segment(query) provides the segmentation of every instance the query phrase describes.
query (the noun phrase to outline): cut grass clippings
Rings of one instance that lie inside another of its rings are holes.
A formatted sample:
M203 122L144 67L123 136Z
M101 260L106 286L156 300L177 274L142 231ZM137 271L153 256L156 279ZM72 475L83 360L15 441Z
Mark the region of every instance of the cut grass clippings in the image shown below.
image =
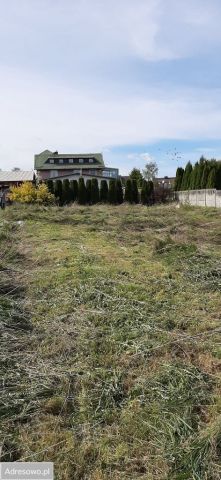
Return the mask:
M167 206L146 208L141 206L106 206L82 207L74 205L70 207L9 207L0 217L0 270L1 375L3 387L1 391L1 428L2 460L53 461L55 465L55 478L59 480L127 480L218 480L221 476L221 418L220 379L221 351L220 342L221 270L220 229L221 211L213 209Z

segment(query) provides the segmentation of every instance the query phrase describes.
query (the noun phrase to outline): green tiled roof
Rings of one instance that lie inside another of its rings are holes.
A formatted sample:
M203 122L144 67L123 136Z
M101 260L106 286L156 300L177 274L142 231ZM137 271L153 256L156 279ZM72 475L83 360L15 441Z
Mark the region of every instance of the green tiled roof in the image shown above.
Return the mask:
M96 168L103 167L104 165L103 157L101 153L79 154L58 154L57 152L53 152L46 150L41 153L34 156L34 168L37 170L66 169L70 169L78 167L79 168ZM67 159L73 159L73 163L60 163L62 164L56 163L49 163L49 159L54 159L54 162L60 159L64 159L64 162ZM79 163L79 159L83 159L85 163ZM95 163L90 163L88 159L93 159Z

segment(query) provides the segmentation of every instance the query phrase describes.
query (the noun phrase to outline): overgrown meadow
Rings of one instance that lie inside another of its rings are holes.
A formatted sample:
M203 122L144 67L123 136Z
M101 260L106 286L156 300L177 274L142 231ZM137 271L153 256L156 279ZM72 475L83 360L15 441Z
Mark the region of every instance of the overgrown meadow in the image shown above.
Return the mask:
M221 344L220 340L221 300L221 211L213 209L167 206L142 207L125 205L119 206L98 205L90 207L71 206L65 207L10 207L0 214L0 319L1 335L0 364L2 381L1 394L1 430L2 460L54 461L56 480L217 480L221 478Z

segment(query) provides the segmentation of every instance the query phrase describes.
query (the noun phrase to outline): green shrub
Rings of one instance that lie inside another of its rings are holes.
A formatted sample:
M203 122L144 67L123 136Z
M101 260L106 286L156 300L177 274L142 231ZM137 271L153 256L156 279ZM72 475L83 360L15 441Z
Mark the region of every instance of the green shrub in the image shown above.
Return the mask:
M191 178L192 170L192 166L191 162L188 162L185 168L182 180L181 190L188 190L190 187Z
M139 194L138 190L137 181L134 179L133 178L131 182L132 186L132 202L136 204L139 203Z
M110 204L116 204L117 202L117 195L116 184L116 180L114 179L110 179L109 185L108 200Z
M78 190L78 200L79 204L84 205L86 204L87 198L87 194L85 184L84 182L84 178L80 177L79 179Z
M56 180L55 183L54 193L57 200L60 205L61 205L62 199L62 192L63 190L62 185L62 181L60 180Z
M122 204L123 202L123 191L122 184L120 179L117 179L116 184L116 199L118 204Z
M132 183L131 179L129 179L126 181L125 192L125 198L124 196L125 202L132 203L133 203L132 190Z
M108 184L106 180L101 180L100 189L100 201L104 203L106 203L108 200Z
M71 196L70 183L68 179L66 179L63 181L62 190L62 204L65 205L70 203L71 201Z
M184 172L184 169L182 167L178 167L176 173L175 183L174 187L175 191L177 191L181 190L182 181Z
M70 181L70 187L71 201L75 202L78 198L78 184L77 180L74 180Z
M54 185L53 180L50 179L46 181L47 187L48 187L48 191L53 194L54 194Z
M95 178L94 177L91 181L91 200L92 204L95 204L99 202L99 193L98 180Z
M91 179L88 179L86 182L86 200L88 204L90 204L92 199L91 200L92 194L92 183Z
M147 205L148 200L147 191L147 181L145 180L144 179L142 183L141 194L141 202L143 205Z

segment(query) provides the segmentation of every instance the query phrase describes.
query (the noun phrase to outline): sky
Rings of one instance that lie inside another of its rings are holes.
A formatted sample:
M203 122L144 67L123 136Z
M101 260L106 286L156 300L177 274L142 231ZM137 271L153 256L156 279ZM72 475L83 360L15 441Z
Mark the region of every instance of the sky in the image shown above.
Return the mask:
M126 174L134 167L143 168L148 161L157 161L160 175L174 175L177 167L185 164L189 160L196 162L202 154L208 158L221 158L221 66L220 59L221 37L221 0L18 0L0 0L0 169L7 170L17 167L26 170L32 169L34 154L48 149L62 153L82 153L103 152L105 164L119 168L121 174Z

